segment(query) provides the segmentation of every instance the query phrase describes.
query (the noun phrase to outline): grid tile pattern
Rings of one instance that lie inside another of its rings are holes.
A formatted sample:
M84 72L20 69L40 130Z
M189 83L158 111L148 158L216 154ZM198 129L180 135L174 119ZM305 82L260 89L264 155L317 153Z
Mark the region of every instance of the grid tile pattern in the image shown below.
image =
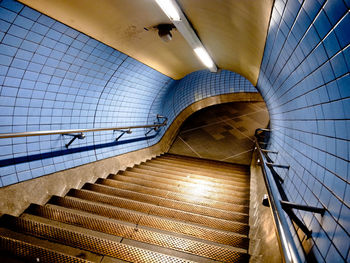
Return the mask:
M142 125L147 121L150 107L154 99L154 95L164 88L171 79L135 60L69 27L15 1L0 1L0 133L45 130ZM75 140L68 150L64 146L72 137L58 135L7 139L0 139L0 172L1 178L0 185L4 186L55 172L130 151L146 147L148 141L138 139L144 136L144 131L139 130L124 136L118 145L114 140L120 134L111 132L88 133L85 140ZM155 120L155 115L149 118Z
M167 90L164 90L158 94L151 108L150 113L161 112L163 115L168 117L170 123L187 107L192 104L203 99L218 95L225 94L243 92L257 92L257 90L247 79L236 73L225 70L221 70L216 73L212 73L207 70L201 70L189 74L182 79L173 83L174 84L168 86ZM149 140L153 145L156 138ZM163 134L166 130L162 130L159 134Z
M257 87L264 97L270 114L272 132L270 148L280 152L275 162L292 165L288 172L280 170L285 178L284 186L288 196L292 201L313 206L323 206L328 210L323 217L307 212L298 212L299 215L313 232L313 246L312 250L317 262L338 262L349 261L350 231L350 186L349 181L350 167L349 163L350 151L350 78L349 74L350 64L349 32L350 24L349 1L338 0L326 1L307 0L303 1L293 0L276 0L274 5Z
M224 71L214 74L204 71L194 72L180 81L175 81L126 55L67 26L13 0L2 0L0 7L0 133L46 130L110 127L153 124L158 113L168 117L170 124L181 110L200 99L224 93L239 92L257 92L247 80L235 73ZM0 187L38 177L149 146L157 143L165 132L163 128L157 132L151 132L147 138L143 137L147 130L134 130L132 134L126 134L116 143L115 139L121 133L109 131L88 134L84 140L77 140L66 150L65 145L72 137L59 135L6 139L0 139Z

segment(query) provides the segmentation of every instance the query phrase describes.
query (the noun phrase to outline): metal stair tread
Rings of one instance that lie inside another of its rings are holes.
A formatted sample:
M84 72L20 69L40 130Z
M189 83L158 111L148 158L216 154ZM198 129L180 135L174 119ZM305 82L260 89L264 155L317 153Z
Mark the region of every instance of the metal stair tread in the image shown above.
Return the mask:
M225 261L229 261L231 257L244 257L242 253L220 246L206 243L199 241L173 235L140 227L137 225L131 225L112 219L102 217L70 209L57 207L50 205L45 207L39 206L32 206L31 211L32 214L52 220L89 229L95 231L118 236L136 241L150 244L190 254L215 260Z
M239 234L222 231L177 220L173 218L166 218L148 214L133 210L131 210L93 201L80 199L75 197L67 196L65 197L55 197L47 204L54 204L54 205L68 208L109 218L126 221L148 228L155 229L169 233L177 233L188 238L194 238L203 242L207 241L203 237L210 239L208 241L218 244L243 248L247 249L247 245L249 240L248 238Z
M170 184L167 179L160 178L142 174L138 172L126 171L121 172L116 175L109 175L108 179L127 182L142 185L146 187L151 182L159 189L165 190L171 192L187 195L194 192L197 186L194 184L177 184L179 185ZM225 194L221 192L216 192L204 191L199 187L196 193L196 197L220 202L230 204L241 205L245 206L249 204L248 194L239 192L233 192L229 194Z
M105 184L111 186L117 187L120 182L121 186L123 182L124 183L130 185L138 185L149 189L153 189L154 193L159 192L159 196L163 195L170 199L173 199L178 201L189 202L195 204L213 208L226 211L230 211L239 213L244 214L248 214L250 208L243 203L249 204L249 200L242 199L241 202L236 201L236 198L239 199L241 198L234 197L234 202L230 203L216 200L208 198L204 196L196 197L191 196L188 192L169 190L165 188L161 188L159 184L154 184L144 179L143 178L141 182L140 179L133 177L119 175L111 175L106 179L102 179L97 181L98 183ZM150 184L157 185L157 189L152 188L148 186ZM138 180L132 180L136 178Z
M213 229L230 232L243 235L247 237L249 230L249 226L245 224L240 223L236 223L227 225L223 225L222 222L227 222L232 223L232 222L217 219L195 214L188 212L175 210L170 208L162 207L155 205L118 197L92 191L81 189L83 190L74 190L74 194L73 196L86 199L104 203L116 206L117 205L124 205L130 208L131 205L143 212L148 213L152 215L161 216L168 218L175 218L181 221L190 222L193 224L201 226L205 226ZM72 192L67 194L72 196Z
M210 167L211 166L195 165L179 161L168 159L154 158L150 160L147 162L154 164L158 164L167 165L171 164L174 167L184 169L190 169L199 172L207 173L209 171L216 174L221 176L225 176L229 178L235 175L241 176L242 177L249 174L249 173L245 168L244 170L230 169L229 170L220 168L216 166Z

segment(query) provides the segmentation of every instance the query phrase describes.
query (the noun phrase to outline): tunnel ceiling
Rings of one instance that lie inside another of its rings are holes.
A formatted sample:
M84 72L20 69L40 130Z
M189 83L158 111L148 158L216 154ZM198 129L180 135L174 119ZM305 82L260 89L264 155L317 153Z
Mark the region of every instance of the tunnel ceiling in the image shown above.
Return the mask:
M168 19L153 0L49 0L22 0L21 2L86 34L132 57L174 79L179 79L192 72L203 68L194 53L179 32L173 30L173 40L167 43L163 42L158 36L156 30L152 28L161 23L170 23ZM265 44L266 37L273 0L251 0L247 1L237 0L177 0L180 5L197 32L204 45L210 53L218 67L236 72L244 76L256 85ZM143 28L149 28L148 32Z

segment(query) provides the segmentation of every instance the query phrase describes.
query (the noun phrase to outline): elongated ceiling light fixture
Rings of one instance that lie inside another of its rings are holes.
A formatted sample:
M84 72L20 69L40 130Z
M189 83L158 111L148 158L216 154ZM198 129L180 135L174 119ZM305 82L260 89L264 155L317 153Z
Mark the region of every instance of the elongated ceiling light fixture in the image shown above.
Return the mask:
M175 0L155 0L159 6L168 17L177 29L182 35L188 43L192 48L197 56L206 67L208 67L211 72L217 72L217 68L214 62L208 53L197 35L194 31L181 9Z

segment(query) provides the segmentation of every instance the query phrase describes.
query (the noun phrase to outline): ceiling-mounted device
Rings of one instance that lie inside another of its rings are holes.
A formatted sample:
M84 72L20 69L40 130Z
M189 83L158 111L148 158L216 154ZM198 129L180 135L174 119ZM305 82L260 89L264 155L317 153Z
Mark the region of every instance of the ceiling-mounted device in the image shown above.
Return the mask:
M175 28L175 26L171 24L161 24L154 27L158 30L158 34L161 39L165 42L169 42L172 38L171 30L174 28Z
M179 6L175 0L155 0L159 6L182 35L188 43L193 49L196 55L206 67L208 67L211 72L217 72L217 67L197 35ZM169 30L170 38L171 40L171 35ZM169 38L169 36L164 36Z

